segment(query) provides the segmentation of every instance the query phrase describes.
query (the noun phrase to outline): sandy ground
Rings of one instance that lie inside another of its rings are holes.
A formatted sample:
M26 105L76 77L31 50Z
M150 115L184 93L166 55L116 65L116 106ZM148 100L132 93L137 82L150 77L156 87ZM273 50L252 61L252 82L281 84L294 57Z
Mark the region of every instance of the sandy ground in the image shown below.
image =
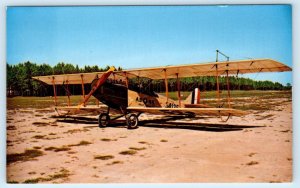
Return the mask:
M151 122L145 123L137 129L129 130L122 126L116 126L104 128L99 128L96 121L96 116L89 120L58 119L50 117L54 112L50 110L24 109L7 111L7 154L23 153L25 149L35 149L41 151L42 155L32 159L15 161L7 165L7 182L21 182L35 180L39 183L120 183L128 182L133 183L144 183L155 182L166 183L189 182L290 182L292 178L292 104L288 102L272 110L261 113L255 112L241 118L233 117L226 123L220 123L219 119L213 118L208 118L177 120L173 123ZM130 155L123 155L119 152L133 150L137 153ZM64 148L70 148L64 151L55 151L48 147ZM82 140L91 143L86 145L76 145ZM149 119L154 116L141 115L141 119ZM65 171L64 176L54 176ZM97 159L94 157L99 155L104 158Z

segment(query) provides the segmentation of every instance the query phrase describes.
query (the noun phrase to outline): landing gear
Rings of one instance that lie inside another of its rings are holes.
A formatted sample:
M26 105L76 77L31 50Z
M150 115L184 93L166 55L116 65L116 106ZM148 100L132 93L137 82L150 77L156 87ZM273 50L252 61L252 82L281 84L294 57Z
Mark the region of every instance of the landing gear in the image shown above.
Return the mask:
M100 128L106 127L109 123L110 119L110 117L108 113L101 113L98 118L98 123Z
M128 129L132 129L137 128L138 124L138 115L134 114L129 114L126 118L127 127Z
M139 117L141 113L136 114L132 113L128 113L122 109L119 110L123 113L121 115L117 116L113 116L112 120L111 117L109 115L110 108L108 106L107 112L101 113L98 118L98 123L100 128L106 127L108 125L113 122L113 121L122 117L125 117L126 122L128 130L129 129L134 129L138 127L138 117Z

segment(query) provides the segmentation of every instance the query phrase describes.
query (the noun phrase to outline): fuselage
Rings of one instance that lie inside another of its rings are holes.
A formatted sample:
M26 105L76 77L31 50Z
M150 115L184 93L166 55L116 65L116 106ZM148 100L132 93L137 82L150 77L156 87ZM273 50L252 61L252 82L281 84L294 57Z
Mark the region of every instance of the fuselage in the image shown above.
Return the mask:
M157 94L158 93L152 92L138 91L131 89L129 89L125 86L124 85L107 82L106 82L98 88L93 94L93 96L103 103L112 108L117 110L121 110L126 111L127 107L131 106L140 107L166 107L172 105L176 105L174 100L168 99L165 96ZM92 87L96 80L96 79L92 82Z

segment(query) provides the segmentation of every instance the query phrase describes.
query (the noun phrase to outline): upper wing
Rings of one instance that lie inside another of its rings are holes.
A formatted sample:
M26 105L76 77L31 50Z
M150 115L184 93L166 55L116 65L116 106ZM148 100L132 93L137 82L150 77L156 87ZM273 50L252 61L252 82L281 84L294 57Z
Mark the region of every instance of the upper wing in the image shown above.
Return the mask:
M116 74L122 76L126 74L130 77L136 76L140 77L144 77L154 79L164 79L166 74L167 78L176 78L178 73L178 77L186 77L209 76L216 76L217 73L216 68L216 64L218 71L218 75L225 75L228 69L228 74L243 74L247 73L268 72L276 72L291 71L292 69L284 64L274 60L270 59L252 59L250 60L230 61L226 62L222 62L204 63L184 65L174 66L166 66L151 68L132 69L132 70L117 71Z
M32 77L32 78L43 82L50 85L54 83L53 82L57 85L68 84L80 84L91 83L97 76L100 77L104 73L102 72L94 72L92 73L84 73L72 74L54 75L42 76Z
M54 81L55 85L72 84L82 84L91 83L96 77L101 78L101 76L106 72L93 72L91 73L82 73L70 74L54 75L40 76L32 77L33 79L41 81L47 84L52 85ZM113 74L109 77L111 78L115 77L115 79L120 79L120 76L116 75L114 74L116 73L111 73Z
M119 71L112 72L111 78L118 79L123 79L126 77L132 78L135 77L143 77L153 79L164 79L166 75L168 79L169 78L176 78L178 73L178 77L188 77L209 76L224 75L228 70L228 74L243 74L247 73L268 72L278 72L291 71L292 69L284 64L274 60L270 59L251 59L253 60L248 60L232 61L224 62L202 63L185 65L171 66L166 66L150 68L144 68ZM35 79L43 82L47 84L53 84L53 81L56 85L69 84L80 84L91 83L98 75L99 79L105 72L94 72L92 73L81 73L73 74L55 75L32 77Z

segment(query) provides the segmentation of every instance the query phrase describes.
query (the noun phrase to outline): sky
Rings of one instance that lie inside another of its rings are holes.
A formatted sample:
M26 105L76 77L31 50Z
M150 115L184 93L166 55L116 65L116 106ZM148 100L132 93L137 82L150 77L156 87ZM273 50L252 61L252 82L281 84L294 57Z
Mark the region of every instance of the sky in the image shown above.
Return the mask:
M288 5L244 5L236 6L229 6L94 6L72 7L7 7L7 64L16 64L29 61L39 64L46 63L53 66L59 62L71 63L80 67L87 65L97 65L102 68L108 65L121 66L123 69L210 62L215 62L217 49L229 56L231 60L266 58L270 58L292 67L292 8ZM279 82L283 84L292 83L292 73L262 73L242 76L259 80L269 80Z

